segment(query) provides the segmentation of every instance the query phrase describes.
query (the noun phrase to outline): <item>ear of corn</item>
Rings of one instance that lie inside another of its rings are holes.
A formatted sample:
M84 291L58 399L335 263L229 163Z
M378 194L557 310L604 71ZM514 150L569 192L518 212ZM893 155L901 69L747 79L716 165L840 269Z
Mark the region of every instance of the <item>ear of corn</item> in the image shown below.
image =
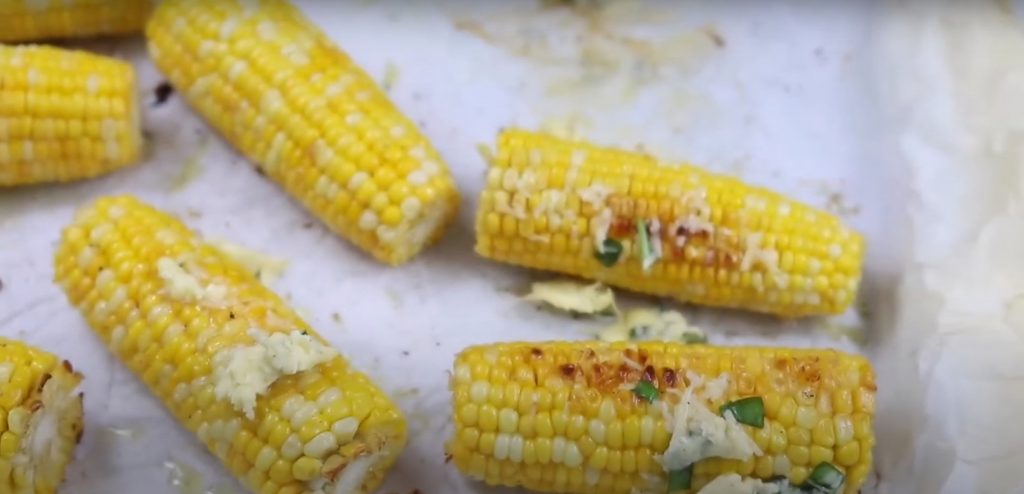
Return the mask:
M51 354L14 340L0 337L0 492L22 494L51 494L56 492L83 431L82 395L76 391L82 379L68 363Z
M793 316L841 313L854 299L860 282L864 240L835 217L769 191L744 184L731 177L714 175L689 165L671 166L643 154L617 150L511 129L501 134L477 213L477 253L490 259L590 278L640 292L671 297L683 301Z
M157 66L207 120L264 171L332 229L381 261L395 265L406 261L439 237L457 209L458 196L453 180L436 151L410 120L403 116L371 78L288 3L280 0L224 1L167 0L158 7L147 28L150 52Z
M857 493L872 465L875 382L868 360L830 350L804 350L765 348L729 348L668 343L553 342L495 344L468 348L457 356L451 381L455 429L446 449L463 473L493 485L520 486L543 492L574 493L665 493L668 477L661 463L673 436L671 416L688 389L700 382L724 385L715 396L708 398L708 409L718 412L722 404L759 396L764 402L763 427L741 426L761 451L747 460L708 458L693 464L693 493L722 473L732 473L764 479L783 474L794 484L803 484L818 463L830 462L846 475L845 494ZM645 381L652 390L637 387Z
M130 197L104 198L81 210L73 224L65 230L55 257L56 280L106 345L156 394L185 427L191 431L247 486L257 493L369 493L376 488L406 443L406 423L399 410L370 380L333 352L325 354L323 340L273 293L266 289L252 273L213 246L202 242L179 221ZM261 354L258 342L296 336L289 345ZM271 367L285 370L256 386ZM248 407L238 404L253 397Z
M58 38L75 38L105 35L127 35L141 32L152 6L152 0L0 0L0 42L15 42L34 41Z
M141 145L134 71L129 64L114 59L82 52L39 46L0 46L0 187L51 182L63 182L94 177L135 163L139 158Z

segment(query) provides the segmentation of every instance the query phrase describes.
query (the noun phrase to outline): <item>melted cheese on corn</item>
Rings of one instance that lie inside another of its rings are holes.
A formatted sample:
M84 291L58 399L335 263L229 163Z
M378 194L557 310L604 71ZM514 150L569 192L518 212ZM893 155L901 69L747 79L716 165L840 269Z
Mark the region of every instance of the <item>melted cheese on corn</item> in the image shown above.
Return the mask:
M245 269L251 272L265 285L269 284L279 278L287 267L288 262L256 251L243 246L222 241L212 243L216 248L233 260L245 267Z
M701 489L697 494L776 494L780 493L780 486L773 484L765 483L759 479L753 478L744 478L735 473L728 473L717 477Z
M177 300L185 302L198 302L211 305L222 305L225 301L227 294L227 287L221 284L211 283L205 285L201 283L198 277L184 267L182 263L177 262L170 258L164 257L159 259L157 263L158 275L163 280L165 288L170 296Z
M213 367L214 394L219 398L228 400L236 409L245 413L248 418L253 418L257 396L265 394L271 385L280 377L306 371L337 356L337 352L332 348L321 343L309 335L301 331L267 333L253 328L248 334L256 341L254 345L230 347L215 354L212 361Z
M661 462L664 469L670 471L681 469L707 458L717 458L734 459L744 461L763 453L730 412L722 416L711 411L704 401L724 394L725 387L719 377L716 384L709 384L708 392L698 397L694 391L701 384L693 383L684 393L682 399L673 409L671 427L672 433L668 447L664 453Z

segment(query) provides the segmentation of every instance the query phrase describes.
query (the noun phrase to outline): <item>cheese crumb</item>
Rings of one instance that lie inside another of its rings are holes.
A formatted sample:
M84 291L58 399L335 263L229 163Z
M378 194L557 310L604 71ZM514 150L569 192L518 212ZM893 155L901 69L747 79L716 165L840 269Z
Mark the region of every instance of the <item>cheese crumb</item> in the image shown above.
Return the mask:
M204 286L195 275L188 270L180 263L168 257L162 257L157 262L158 275L164 282L164 286L171 297L177 300L187 302L201 302L213 305L219 305L223 304L228 291L226 286L219 284L209 284Z
M281 332L267 333L256 328L248 330L255 343L251 345L230 347L217 352L212 358L213 368L214 392L217 399L226 399L238 410L244 412L249 419L253 419L257 397L266 393L271 385L280 377L306 371L337 356L336 351L303 331L294 330L289 333Z
M268 285L280 277L288 265L287 261L269 256L243 246L223 241L212 242L216 248L234 261L240 264L248 271L254 274L264 285Z
M698 386L691 384L673 410L672 433L669 445L660 460L665 471L671 471L681 469L707 458L722 458L744 461L763 453L732 414L727 412L724 417L713 413L704 402L704 398L695 396L694 391Z
M744 478L735 473L720 475L701 489L697 494L776 494L780 493L780 486L769 483L765 483L759 479L753 478Z
M641 341L664 341L694 343L702 343L707 341L706 335L697 327L690 325L682 313L672 310L665 311L649 308L640 308L627 310L617 323L600 331L597 336L601 341L612 342L632 340Z
M531 292L523 298L526 300L542 302L556 309L576 314L584 314L589 315L614 313L616 310L614 294L611 289L600 283L587 284L558 280L560 281L536 282L531 284Z

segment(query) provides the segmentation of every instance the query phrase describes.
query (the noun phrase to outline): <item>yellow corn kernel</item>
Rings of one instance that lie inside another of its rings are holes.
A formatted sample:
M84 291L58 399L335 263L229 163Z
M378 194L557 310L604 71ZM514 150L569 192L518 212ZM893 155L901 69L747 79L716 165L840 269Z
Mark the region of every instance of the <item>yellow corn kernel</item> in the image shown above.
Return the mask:
M440 237L447 224L453 219L460 200L453 179L434 148L410 119L406 118L368 74L285 0L206 2L186 0L165 0L157 7L145 30L152 60L195 109L264 172L337 233L384 263L395 265L405 262Z
M746 428L764 453L744 460L705 459L694 464L694 485L698 488L724 472L766 479L777 475L780 467L791 477L805 479L816 463L835 460L838 466L852 472L871 457L858 451L854 466L840 464L840 458L849 460L851 450L873 444L873 437L859 438L858 422L870 427L870 415L835 417L815 407L804 409L797 395L833 396L838 388L851 384L841 379L805 379L805 375L834 376L853 366L867 377L855 392L873 392L872 372L866 360L832 351L712 347L657 343L552 342L496 344L469 348L457 355L452 374L453 410L465 410L476 403L498 400L506 407L496 413L494 431L458 418L447 449L457 467L467 475L490 484L522 487L543 492L624 494L646 487L655 475L663 481L666 474L654 457L665 453L672 433L665 425L661 405L637 399L631 390L650 366L656 376L669 371L680 377L693 373L708 382L741 366L750 384L766 378L778 385L768 387L761 399L779 404L766 412L764 429ZM750 396L754 386L730 382L722 402ZM827 440L837 434L836 427L845 427L850 438L844 446ZM848 479L847 492L856 492L864 478ZM505 396L514 380L518 396ZM630 367L642 354L645 368ZM535 436L521 436L524 427ZM661 390L664 400L674 396ZM475 369L497 369L490 373ZM500 398L493 390L503 389Z
M142 139L138 122L134 68L123 61L84 52L43 46L0 46L0 180L0 187L55 182L65 182L95 177L133 164L139 159ZM0 0L0 42L4 36L7 20ZM82 100L104 104L78 106Z
M28 2L21 0L0 0L0 42L5 43L48 40L58 38L78 38L105 35L123 35L140 33L152 7L152 0L108 0L98 3L87 0L47 0Z
M10 401L0 406L0 416L5 426L0 434L0 492L53 493L62 482L66 466L73 456L75 447L81 438L83 427L82 395L76 391L82 378L74 371L69 363L60 361L52 355L18 341L0 337L0 395L8 397Z
M270 488L284 489L290 479L315 482L330 490L348 467L357 472L344 481L361 494L375 490L405 445L406 423L399 410L366 376L351 368L346 360L330 351L320 363L300 372L278 376L256 397L252 409L247 410L222 390L232 382L220 382L224 352L255 348L256 337L271 338L280 333L302 335L324 347L321 338L278 297L266 289L253 273L211 245L205 243L179 221L128 196L102 198L81 210L72 224L65 229L54 259L55 278L71 303L79 309L101 340L194 432L237 478L257 493ZM101 294L118 292L129 301L101 312L96 309L111 300ZM340 456L342 467L324 471L324 461ZM177 326L188 328L160 345L168 331ZM173 276L167 275L168 264L182 271ZM93 261L82 267L82 257ZM153 358L159 352L167 359ZM133 328L123 336L124 327Z
M842 313L851 304L860 281L864 240L836 217L761 188L745 185L734 179L711 174L692 166L663 163L643 154L599 147L588 143L562 140L553 136L512 129L501 132L477 215L477 253L494 260L600 280L631 290L703 304L731 307L790 316ZM641 245L637 232L640 221L660 249L643 268L641 256L631 255ZM596 255L608 241L619 242L624 252L616 259ZM554 235L540 233L550 228L560 232ZM557 202L542 200L544 196L560 198ZM862 401L865 412L874 404ZM546 182L529 178L545 176Z

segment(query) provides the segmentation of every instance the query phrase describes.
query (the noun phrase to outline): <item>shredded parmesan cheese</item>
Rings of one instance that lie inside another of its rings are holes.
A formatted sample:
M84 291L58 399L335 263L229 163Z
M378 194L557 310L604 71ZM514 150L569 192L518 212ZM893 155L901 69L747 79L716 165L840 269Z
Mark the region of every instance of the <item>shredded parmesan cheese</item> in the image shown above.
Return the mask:
M211 305L222 305L227 295L227 287L221 284L208 284L204 286L195 275L184 267L183 263L179 263L168 257L162 257L157 262L158 276L163 280L165 289L173 299L185 302L199 302Z
M254 327L248 333L256 343L250 345L230 347L216 352L212 357L214 393L218 399L226 399L238 410L244 412L249 419L253 419L257 397L266 393L271 385L280 377L306 371L337 356L337 352L332 348L320 342L305 332L294 330L289 333L281 332L267 333Z

